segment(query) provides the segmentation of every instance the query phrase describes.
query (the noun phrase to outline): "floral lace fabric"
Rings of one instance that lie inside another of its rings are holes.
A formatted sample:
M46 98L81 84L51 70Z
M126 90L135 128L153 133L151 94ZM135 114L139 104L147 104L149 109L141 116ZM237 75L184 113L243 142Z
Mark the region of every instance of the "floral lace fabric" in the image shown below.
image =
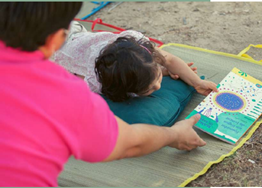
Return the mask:
M135 37L137 41L142 38L149 39L139 32L131 30L124 31L119 34L114 34L110 32L106 32L92 33L87 31L82 25L77 22L73 22L70 29L68 37L63 47L53 55L52 60L62 66L69 71L77 74L83 76L85 81L89 86L89 87L93 92L100 93L101 89L101 85L98 81L94 70L95 64L95 60L99 55L100 51L107 45L115 41L118 37L125 36L129 35Z

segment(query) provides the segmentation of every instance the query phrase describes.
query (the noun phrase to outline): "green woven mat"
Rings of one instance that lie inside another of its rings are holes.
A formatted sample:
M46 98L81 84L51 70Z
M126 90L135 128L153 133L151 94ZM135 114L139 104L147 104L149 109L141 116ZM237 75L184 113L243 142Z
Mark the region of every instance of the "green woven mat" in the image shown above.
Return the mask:
M120 186L132 187L137 186L149 187L158 186L170 187L173 186L184 186L199 175L204 173L214 162L220 162L225 155L229 155L235 150L243 144L245 140L237 146L232 146L198 130L196 130L199 134L208 144L204 147L196 149L190 152L178 150L166 147L156 152L146 156L138 158L127 159L106 163L90 164L70 158L59 178L59 186ZM199 76L203 75L208 79L217 83L221 81L233 67L237 67L256 78L262 81L262 76L261 72L262 68L260 65L250 63L246 61L224 56L182 47L174 46L165 46L163 49L183 59L187 62L194 62L198 69ZM195 94L189 104L180 117L180 119L184 119L205 97ZM255 130L254 126L250 132Z

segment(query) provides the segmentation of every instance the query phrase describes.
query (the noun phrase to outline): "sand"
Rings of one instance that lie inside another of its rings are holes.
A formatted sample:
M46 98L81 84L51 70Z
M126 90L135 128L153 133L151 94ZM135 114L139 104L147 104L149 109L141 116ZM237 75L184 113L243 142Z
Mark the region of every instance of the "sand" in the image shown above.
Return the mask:
M252 2L246 3L222 3L200 2L124 2L112 9L117 3L112 3L88 19L94 20L99 17L106 23L112 24L127 29L131 29L143 32L146 36L153 37L166 43L175 42L203 48L230 53L237 54L250 44L258 44L262 43L261 39L262 13L261 15L262 3L256 3ZM262 60L262 49L250 50L250 53L255 60Z

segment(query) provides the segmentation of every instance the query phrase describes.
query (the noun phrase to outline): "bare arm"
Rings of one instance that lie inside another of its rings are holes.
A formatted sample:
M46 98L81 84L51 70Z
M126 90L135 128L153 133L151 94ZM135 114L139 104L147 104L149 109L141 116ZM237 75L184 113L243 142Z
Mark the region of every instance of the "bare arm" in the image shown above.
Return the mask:
M125 122L117 117L116 116L119 128L119 134L116 146L111 154L105 161L109 161L119 159L131 157L135 157L145 155L150 153L156 151L165 146L169 146L175 148L183 150L191 150L199 146L203 146L206 144L196 133L192 128L195 123L199 120L200 116L196 115L190 119L181 121L176 124L172 127L160 127L152 125L140 124L136 124L130 125Z
M201 81L201 80L183 60L178 57L174 56L174 55L167 52L161 49L157 48L156 48L165 58L166 59L166 63L163 66L171 73L175 75L177 75L184 81L188 84L192 86L194 86L197 82Z
M181 59L163 50L156 48L165 58L166 60L165 64L163 65L168 71L174 75L178 75L183 81L192 86L196 89L198 93L205 95L207 95L212 91L218 92L217 91L216 84L212 82L203 80L200 79L197 74L196 75L189 66Z

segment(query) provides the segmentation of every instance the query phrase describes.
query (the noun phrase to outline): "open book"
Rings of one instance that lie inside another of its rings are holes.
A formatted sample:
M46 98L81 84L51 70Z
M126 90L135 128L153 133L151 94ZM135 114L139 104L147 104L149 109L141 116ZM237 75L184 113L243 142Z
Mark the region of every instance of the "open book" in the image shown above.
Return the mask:
M211 92L189 115L186 119L198 113L202 116L195 126L203 131L231 144L235 144L245 133L251 126L260 116L262 112L262 82L250 76L235 67L218 85L219 92Z

